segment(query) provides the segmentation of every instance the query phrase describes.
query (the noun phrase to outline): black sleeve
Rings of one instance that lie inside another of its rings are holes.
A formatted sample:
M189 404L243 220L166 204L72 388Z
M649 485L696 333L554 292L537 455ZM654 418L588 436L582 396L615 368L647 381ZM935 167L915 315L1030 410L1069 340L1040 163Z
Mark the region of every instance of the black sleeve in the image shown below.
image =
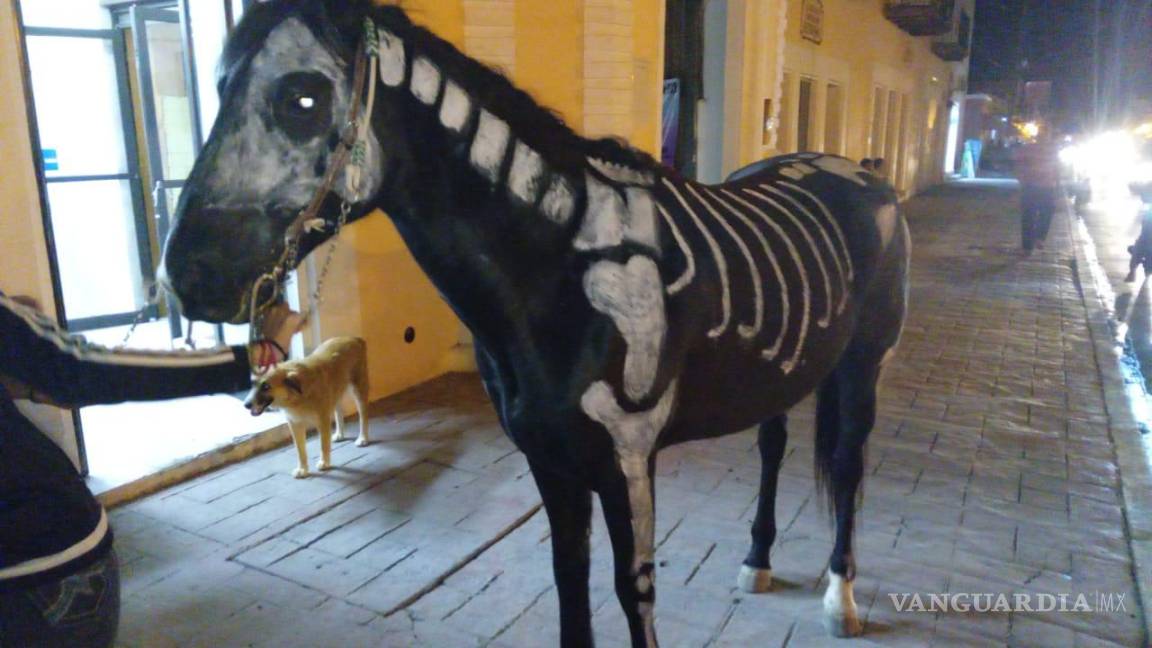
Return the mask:
M184 352L149 352L134 350L114 350L88 343L82 337L68 335L47 317L0 294L0 372L59 403L74 406L118 403L131 400L159 400L223 392L241 391L250 387L250 367L245 347L240 346L208 351Z

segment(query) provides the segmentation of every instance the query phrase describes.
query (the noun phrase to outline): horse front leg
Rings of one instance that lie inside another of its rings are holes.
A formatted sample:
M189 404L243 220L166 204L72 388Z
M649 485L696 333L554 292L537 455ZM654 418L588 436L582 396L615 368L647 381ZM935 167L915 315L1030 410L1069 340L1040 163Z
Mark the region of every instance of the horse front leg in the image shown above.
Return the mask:
M582 409L589 418L604 426L612 441L615 456L607 455L601 458L604 463L615 461L616 465L597 465L600 498L614 553L616 591L629 625L633 648L654 648L657 644L654 626L654 588L655 513L652 477L658 438L668 421L677 392L674 380L651 410L626 413L620 406L611 388L604 381L592 384L581 399Z
M561 647L566 648L591 648L594 644L589 593L591 492L586 486L565 478L535 464L531 464L532 473L538 487L550 523L554 577L557 587L561 625Z
M654 470L654 457L648 460L637 458L631 461L621 457L622 474L608 487L601 490L601 502L613 549L615 573L615 589L629 626L631 641L633 648L654 648L658 645L654 628L655 574L654 556L655 550L655 507L652 477Z
M786 416L782 415L761 423L758 433L758 444L762 462L759 499L755 519L751 528L752 544L739 573L738 587L745 592L760 593L768 591L772 585L772 573L770 561L770 551L777 534L775 508L779 471L787 443Z

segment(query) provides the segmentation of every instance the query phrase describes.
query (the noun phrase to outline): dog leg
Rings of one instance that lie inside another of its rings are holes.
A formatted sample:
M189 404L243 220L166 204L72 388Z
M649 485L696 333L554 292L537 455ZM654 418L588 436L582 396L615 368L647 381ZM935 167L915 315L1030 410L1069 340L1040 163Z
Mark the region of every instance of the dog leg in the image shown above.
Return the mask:
M307 427L297 423L289 422L289 427L298 455L298 466L292 473L293 477L298 478L306 478L309 474L306 449L306 441Z
M356 440L356 445L362 447L369 444L367 420L366 415L366 409L364 405L364 400L365 394L362 394L358 388L353 388L352 394L358 414L359 422L359 434Z
M321 458L317 465L317 469L321 471L328 471L331 467L332 421L324 417L319 417L319 428L318 430L321 443Z
M333 414L333 419L335 430L335 432L332 437L333 441L341 442L346 440L344 432L344 419L339 403Z

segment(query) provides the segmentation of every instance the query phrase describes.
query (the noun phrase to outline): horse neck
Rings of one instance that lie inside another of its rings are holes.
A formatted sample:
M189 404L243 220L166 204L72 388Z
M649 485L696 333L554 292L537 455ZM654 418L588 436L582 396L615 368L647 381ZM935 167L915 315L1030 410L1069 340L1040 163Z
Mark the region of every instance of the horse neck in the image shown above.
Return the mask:
M485 327L505 327L519 315L501 310L532 297L524 292L544 289L548 282L524 281L524 275L538 275L558 266L564 250L570 249L580 184L527 142L513 121L476 97L446 71L450 68L413 48L388 42L386 33L381 33L380 83L392 92L395 127L377 130L404 133L406 153L394 173L382 207L391 216L411 252L463 320L479 336Z

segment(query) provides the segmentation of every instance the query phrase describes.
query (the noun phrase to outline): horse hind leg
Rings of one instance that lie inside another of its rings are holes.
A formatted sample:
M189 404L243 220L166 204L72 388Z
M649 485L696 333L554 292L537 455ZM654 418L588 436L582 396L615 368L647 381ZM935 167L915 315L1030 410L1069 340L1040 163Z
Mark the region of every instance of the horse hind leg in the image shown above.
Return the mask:
M853 593L856 570L853 548L853 536L858 488L863 477L864 445L876 419L876 389L883 353L853 353L850 349L820 391L817 409L817 473L827 480L836 526L835 541L829 564L828 576L829 584L823 599L825 626L832 635L839 637L857 636L863 631Z
M752 543L749 551L741 567L737 582L739 589L751 593L762 593L770 590L772 585L772 573L770 561L770 551L777 534L775 504L780 466L783 459L787 441L786 416L782 415L761 423L758 433L758 442L762 465L758 506L751 530Z

